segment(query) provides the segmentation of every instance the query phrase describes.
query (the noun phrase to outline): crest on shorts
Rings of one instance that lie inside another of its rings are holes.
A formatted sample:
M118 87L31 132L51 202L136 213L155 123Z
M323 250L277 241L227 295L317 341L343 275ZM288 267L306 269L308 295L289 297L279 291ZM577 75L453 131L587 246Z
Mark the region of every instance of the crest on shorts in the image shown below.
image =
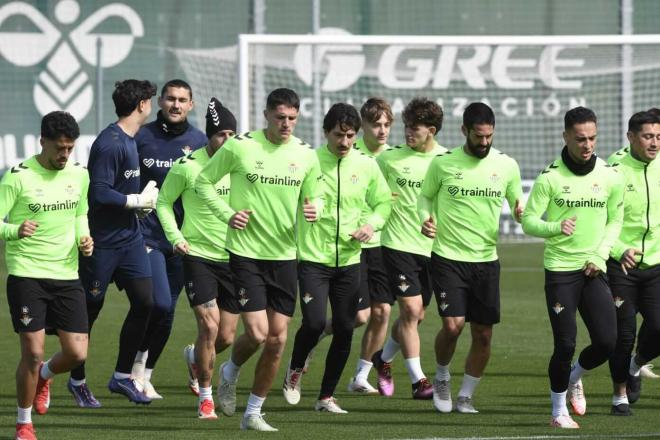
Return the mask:
M240 288L238 292L239 299L238 300L238 301L242 308L243 307L248 303L249 299L245 288Z
M302 301L306 304L307 304L314 299L312 295L308 293L305 293L303 297L302 296Z
M405 293L408 289L410 286L410 285L407 281L406 276L403 274L399 274L398 279L399 277L400 282L398 286L398 287L400 291Z
M96 296L100 294L101 292L100 288L101 284L99 280L94 280L92 284L92 287L89 292L92 296Z
M21 310L21 316L19 320L19 321L23 323L23 325L27 327L33 319L29 315L29 309L27 306L23 306Z
M196 293L194 290L194 285L193 281L188 281L186 287L187 294L190 300L191 301L192 301Z
M443 299L447 297L447 293L445 291L441 291L439 295L441 299Z
M552 308L556 314L558 314L566 307L562 306L558 301Z
M440 309L444 312L449 306L448 302L442 301L439 306Z
M620 308L624 301L621 297L617 296L614 299L614 303L617 308Z

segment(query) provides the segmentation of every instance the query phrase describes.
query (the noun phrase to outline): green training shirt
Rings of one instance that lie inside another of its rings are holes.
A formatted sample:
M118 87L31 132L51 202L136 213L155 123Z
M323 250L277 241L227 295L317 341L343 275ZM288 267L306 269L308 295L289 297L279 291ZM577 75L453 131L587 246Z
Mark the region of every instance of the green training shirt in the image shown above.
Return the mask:
M420 199L425 198L419 207L430 206L430 202L435 203L434 216L437 227L436 237L433 242L433 252L448 259L466 262L484 262L493 261L498 258L496 249L502 205L505 197L513 213L517 199L521 202L522 194L521 179L518 164L514 159L494 148L482 159L466 154L462 146L434 158L429 167L422 187ZM427 220L429 215L426 209L420 209L419 220Z
M6 241L6 262L9 274L16 276L45 279L71 280L78 279L78 244L81 236L90 236L87 217L88 205L87 196L89 181L87 170L78 164L69 162L63 170L48 170L41 166L34 156L6 171L0 182L0 217L7 219L0 224L0 237ZM24 220L32 220L38 223L37 231L30 237L19 239L18 230Z
M594 169L586 175L581 176L573 174L560 157L547 167L537 178L534 184L524 211L522 225L525 233L546 239L544 253L544 268L554 271L566 271L581 270L587 262L593 263L602 271L606 270L605 263L614 244L620 233L623 217L623 186L621 177L617 171L598 158ZM569 236L562 234L560 221L577 216L575 231Z
M630 151L630 147L626 146L621 148L613 153L608 157L607 163L611 165L618 163L627 155L628 155Z
M355 148L365 155L369 157L375 158L385 151L392 149L390 146L386 144L382 146L381 150L375 153L370 150L366 145L363 138L360 138L355 144ZM362 244L362 248L372 248L377 247L381 245L381 231L376 231L371 239L367 242ZM367 210L363 214L368 217L371 211Z
M660 162L656 159L648 163L637 160L630 153L630 149L623 157L614 153L608 160L624 179L624 214L621 232L610 253L615 260L619 261L623 253L630 248L640 249L644 253L639 259L639 268L644 269L660 264Z
M206 147L202 147L192 153L177 160L168 173L160 190L156 212L168 240L173 246L185 240L189 245L189 255L203 258L208 260L226 262L230 258L225 248L225 241L228 227L227 223L220 220L202 200L196 193L194 188L195 180L202 169L210 159ZM216 195L227 203L229 199L230 184L230 176L226 175L215 184ZM180 232L177 226L173 205L181 196L184 212L184 220Z
M258 130L230 138L202 169L195 182L195 190L201 199L222 222L227 223L235 212L245 209L253 210L245 230L227 228L226 249L240 256L266 260L291 260L296 258L295 221L298 208L306 198L318 204L318 181L321 177L318 161L314 150L306 143L292 136L286 144L276 145L267 140L263 131ZM230 175L230 194L228 203L217 194L215 186L226 174Z
M393 196L392 213L383 230L381 241L382 245L389 248L430 257L433 240L428 238L421 234L421 227L418 221L417 210L418 199L425 176L430 163L438 154L445 153L447 149L435 143L431 151L425 153L416 151L405 144L399 145L379 156L377 161L387 181Z
M391 211L391 196L389 188L375 160L354 149L350 150L347 156L340 159L324 145L316 150L323 178L319 185L324 202L324 210L319 220L313 223L307 222L300 212L298 218L298 229L299 233L298 252L300 260L319 263L327 266L340 267L360 263L361 243L349 235L365 224L369 224L377 231L383 227Z

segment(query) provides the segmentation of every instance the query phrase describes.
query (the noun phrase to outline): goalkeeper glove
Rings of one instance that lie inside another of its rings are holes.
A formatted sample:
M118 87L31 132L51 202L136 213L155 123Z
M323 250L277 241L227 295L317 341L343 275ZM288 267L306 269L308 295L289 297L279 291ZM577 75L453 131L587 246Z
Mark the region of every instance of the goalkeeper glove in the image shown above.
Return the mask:
M156 181L150 180L140 194L131 194L127 195L126 209L155 209L159 191L159 190L156 186Z

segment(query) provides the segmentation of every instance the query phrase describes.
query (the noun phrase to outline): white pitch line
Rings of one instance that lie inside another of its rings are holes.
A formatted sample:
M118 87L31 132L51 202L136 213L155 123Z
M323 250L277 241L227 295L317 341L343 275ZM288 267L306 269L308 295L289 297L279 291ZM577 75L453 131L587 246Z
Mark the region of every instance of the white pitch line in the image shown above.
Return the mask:
M660 438L660 432L656 432L654 433L622 434L605 435L601 434L568 435L546 435L524 436L506 436L484 437L437 437L418 439L409 438L396 440L538 440L561 439L623 439L646 438Z

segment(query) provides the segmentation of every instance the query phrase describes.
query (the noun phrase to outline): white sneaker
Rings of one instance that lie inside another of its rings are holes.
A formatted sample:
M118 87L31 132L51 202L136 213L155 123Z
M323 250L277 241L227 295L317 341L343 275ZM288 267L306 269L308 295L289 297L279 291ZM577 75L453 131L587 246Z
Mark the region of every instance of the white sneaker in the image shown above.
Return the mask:
M289 404L294 405L298 404L300 400L301 396L301 386L303 370L302 368L294 369L287 368L287 373L284 379L283 386L283 394L285 399Z
M345 414L349 411L344 410L338 405L337 400L333 397L329 397L329 398L317 400L314 408L316 411L327 412L337 414Z
M189 344L184 348L183 353L184 359L186 363L188 374L188 386L191 391L194 395L199 396L199 385L198 380L196 376L196 370L194 354L194 344Z
M349 383L347 388L349 392L364 394L379 394L378 390L371 385L366 379L361 378L353 377Z
M241 421L240 428L243 430L251 430L273 432L277 432L278 430L267 423L263 418L264 414L255 414L251 415L244 415Z
M660 378L660 376L655 373L652 371L654 367L652 364L646 364L641 367L640 371L640 375L644 378L652 379L656 379Z
M570 403L574 413L580 416L584 415L586 412L586 398L585 398L583 385L581 380L573 384L569 382L567 393L567 399Z
M472 398L465 396L457 396L456 409L459 413L468 414L475 414L479 411L474 408Z
M222 372L226 362L221 364L218 371L219 383L217 391L218 406L224 415L228 416L232 416L235 414L236 406L236 383L232 383L225 379Z
M570 429L579 429L579 425L568 415L559 415L561 416L551 418L550 426L557 428Z
M451 388L450 381L439 381L434 378L433 385L433 400L434 406L436 410L442 413L449 413L452 411L452 407Z
M147 397L153 400L159 399L163 399L163 396L158 393L155 389L151 382L142 378L141 382L142 386L142 390Z

